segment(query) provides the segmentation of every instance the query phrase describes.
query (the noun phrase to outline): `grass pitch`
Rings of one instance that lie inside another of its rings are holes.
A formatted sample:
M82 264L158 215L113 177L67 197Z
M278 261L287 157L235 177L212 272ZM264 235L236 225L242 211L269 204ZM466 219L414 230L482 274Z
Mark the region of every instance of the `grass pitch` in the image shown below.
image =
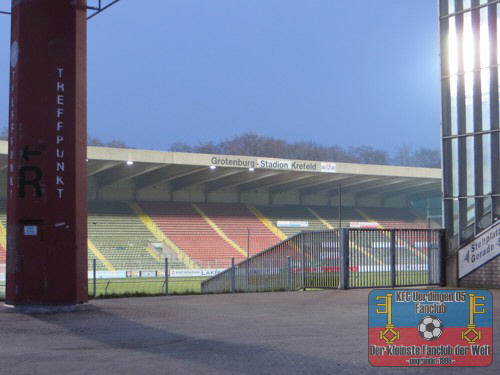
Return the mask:
M93 280L89 280L89 296L99 298L139 296L144 296L165 295L165 289L166 283L164 278L120 278L106 279L98 278L96 281L95 295L94 293L94 284ZM201 293L201 283L207 277L177 277L168 279L168 295L181 294L197 294Z

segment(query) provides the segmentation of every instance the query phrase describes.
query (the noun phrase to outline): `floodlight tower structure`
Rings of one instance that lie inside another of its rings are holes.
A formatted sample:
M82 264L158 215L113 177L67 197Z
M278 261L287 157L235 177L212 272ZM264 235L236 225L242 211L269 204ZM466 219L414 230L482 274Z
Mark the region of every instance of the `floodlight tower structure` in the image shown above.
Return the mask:
M86 176L87 68L87 0L34 0L26 1L12 0L11 13L11 53L10 60L9 141L7 195L7 249L6 304L18 306L25 305L71 305L88 302L87 257L87 186ZM93 9L95 15L104 9L100 2Z

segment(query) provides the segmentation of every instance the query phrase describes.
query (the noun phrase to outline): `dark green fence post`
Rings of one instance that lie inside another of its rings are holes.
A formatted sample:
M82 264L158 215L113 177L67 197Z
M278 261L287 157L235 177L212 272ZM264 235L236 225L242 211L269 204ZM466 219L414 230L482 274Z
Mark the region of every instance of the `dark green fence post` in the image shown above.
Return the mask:
M235 293L236 291L236 282L235 265L235 259L233 258L231 258L231 293Z
M301 261L301 265L302 271L301 269L302 277L302 289L305 290L306 288L306 268L305 253L304 238L304 234L303 230L300 234L299 238L300 242Z
M340 234L341 234L340 243L341 248L340 251L340 286L339 284L340 289L348 289L349 285L349 228L342 228Z
M396 232L393 228L390 232L390 267L391 287L394 288L396 284L396 249L395 232Z
M292 281L291 276L292 278L291 271L291 258L289 255L287 258L287 290L290 291L291 291L292 287Z
M93 297L95 300L96 296L96 259L93 259Z
M169 295L168 294L169 278L169 276L168 271L169 273L168 266L168 259L169 258L165 257L165 296Z
M438 259L439 263L438 267L440 275L439 274L440 280L440 286L445 286L446 284L446 255L447 257L446 250L446 241L445 232L442 228L440 231L439 229L439 239L438 244L439 242L439 248L436 250L440 253L438 253Z

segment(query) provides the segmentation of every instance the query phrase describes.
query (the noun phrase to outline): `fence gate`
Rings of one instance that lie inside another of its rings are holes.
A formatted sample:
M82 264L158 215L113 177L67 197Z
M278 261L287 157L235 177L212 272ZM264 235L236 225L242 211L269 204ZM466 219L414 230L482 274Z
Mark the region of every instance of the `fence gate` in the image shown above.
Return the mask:
M342 257L344 261L343 273L341 279L341 288L397 287L427 285L444 285L444 277L442 256L444 230L394 229L342 229Z
M392 287L431 285L444 285L444 275L442 258L444 230L392 229L364 229L344 228L321 231L304 231L268 249L263 251L203 282L201 287L202 293L250 292L306 289L311 288L359 288Z

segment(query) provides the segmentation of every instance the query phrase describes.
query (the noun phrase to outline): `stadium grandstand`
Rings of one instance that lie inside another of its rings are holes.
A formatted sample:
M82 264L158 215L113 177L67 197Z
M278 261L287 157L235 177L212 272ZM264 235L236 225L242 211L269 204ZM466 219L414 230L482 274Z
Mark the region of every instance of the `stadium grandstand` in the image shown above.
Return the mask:
M131 271L161 269L166 256L172 269L222 269L229 266L233 257L237 262L268 248L302 231L343 227L372 228L440 228L441 169L437 169L277 159L255 157L168 152L118 148L88 147L88 260L95 259L99 271ZM5 266L6 252L6 203L7 141L0 141L0 274Z

